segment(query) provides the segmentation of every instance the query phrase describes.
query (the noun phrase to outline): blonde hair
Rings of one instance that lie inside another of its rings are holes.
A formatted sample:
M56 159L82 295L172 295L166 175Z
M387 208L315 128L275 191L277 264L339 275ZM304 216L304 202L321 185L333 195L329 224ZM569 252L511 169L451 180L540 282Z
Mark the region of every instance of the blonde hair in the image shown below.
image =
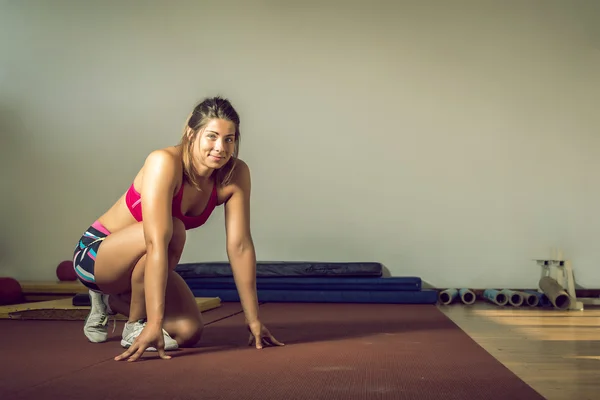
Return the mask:
M189 116L186 122L180 144L182 150L182 154L184 174L187 180L195 187L200 190L198 180L193 167L193 163L192 146L199 132L213 119L220 119L232 122L235 127L235 144L234 151L227 163L221 168L215 171L217 185L224 186L230 183L234 172L239 151L240 133L240 119L237 112L228 100L217 96L205 99L197 105Z

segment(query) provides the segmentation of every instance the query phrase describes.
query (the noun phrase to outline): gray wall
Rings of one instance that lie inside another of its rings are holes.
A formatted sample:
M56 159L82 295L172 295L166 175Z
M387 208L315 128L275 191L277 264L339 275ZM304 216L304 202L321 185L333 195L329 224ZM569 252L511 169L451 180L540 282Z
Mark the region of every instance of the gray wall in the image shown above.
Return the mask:
M185 118L196 101L210 94L229 96L242 115L242 156L253 172L252 224L259 260L380 261L395 275L417 275L436 286L527 287L536 286L540 270L531 259L550 255L550 247L559 246L573 262L581 286L600 287L598 232L600 113L600 53L599 2L589 1L322 1L281 2L269 1L128 1L0 0L0 109L2 181L0 247L0 273L23 279L54 279L57 262L69 258L80 234L125 191L150 150L177 143ZM203 229L190 232L182 262L226 259L222 209L218 209Z

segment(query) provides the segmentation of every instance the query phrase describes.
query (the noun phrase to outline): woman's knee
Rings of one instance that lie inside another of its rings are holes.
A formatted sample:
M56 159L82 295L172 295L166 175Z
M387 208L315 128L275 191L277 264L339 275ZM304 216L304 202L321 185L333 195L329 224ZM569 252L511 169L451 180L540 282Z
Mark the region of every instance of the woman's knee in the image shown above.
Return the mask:
M184 319L176 322L176 326L173 327L172 332L173 333L169 332L174 338L178 343L180 347L193 347L200 341L204 329L204 325L201 319Z

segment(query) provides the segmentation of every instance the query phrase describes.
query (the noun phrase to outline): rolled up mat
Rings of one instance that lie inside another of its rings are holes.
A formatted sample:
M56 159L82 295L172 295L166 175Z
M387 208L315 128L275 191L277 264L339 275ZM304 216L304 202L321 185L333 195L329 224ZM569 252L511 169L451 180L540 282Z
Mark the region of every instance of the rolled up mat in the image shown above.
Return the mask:
M517 291L523 298L524 304L530 307L537 307L539 303L539 297L533 294L529 293L525 291Z
M503 306L507 304L508 300L507 295L496 289L486 289L483 293L483 297L489 301L500 306Z
M504 289L500 291L507 297L508 302L511 306L518 307L522 306L524 302L524 298L523 297L519 292L510 290L508 289Z
M540 278L539 285L540 289L544 292L554 307L561 310L565 310L569 308L571 303L571 298L561 285L554 279L547 276Z
M440 292L438 297L441 304L446 305L448 305L452 303L458 296L458 290L453 288L449 289L447 289Z
M545 294L541 292L532 290L525 290L524 293L532 295L530 296L535 296L538 300L537 306L540 307L547 307L552 306L551 302Z
M467 288L461 288L459 291L459 295L462 302L469 305L474 304L476 300L476 296L474 292Z

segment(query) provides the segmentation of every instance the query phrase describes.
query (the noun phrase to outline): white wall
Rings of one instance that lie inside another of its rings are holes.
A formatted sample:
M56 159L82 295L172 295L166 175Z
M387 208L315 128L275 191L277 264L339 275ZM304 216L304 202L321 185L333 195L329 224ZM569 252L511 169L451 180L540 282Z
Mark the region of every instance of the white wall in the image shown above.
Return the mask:
M395 275L418 275L435 286L531 287L537 284L539 269L530 259L549 255L550 246L560 246L574 262L579 285L600 288L598 230L600 117L597 108L600 101L600 3L591 1L458 1L336 2L214 1L11 1L0 1L0 110L2 181L0 247L0 273L22 279L54 279L57 262L70 258L80 233L126 189L149 150L176 143L188 111L203 96L221 94L232 100L242 116L242 157L250 164L253 175L253 232L259 260L380 261ZM222 210L218 210L204 228L190 233L182 262L225 260Z

